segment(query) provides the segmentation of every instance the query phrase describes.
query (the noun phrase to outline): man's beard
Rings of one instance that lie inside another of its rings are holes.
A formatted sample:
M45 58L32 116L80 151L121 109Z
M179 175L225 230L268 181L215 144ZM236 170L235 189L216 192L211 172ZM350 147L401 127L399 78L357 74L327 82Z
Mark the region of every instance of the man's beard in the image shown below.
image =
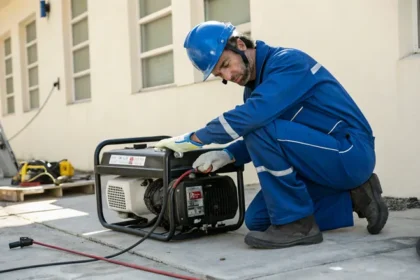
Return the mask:
M243 66L243 70L244 68L241 80L239 82L240 85L243 85L247 84L250 78L251 74L251 70L249 65L245 66L245 62Z

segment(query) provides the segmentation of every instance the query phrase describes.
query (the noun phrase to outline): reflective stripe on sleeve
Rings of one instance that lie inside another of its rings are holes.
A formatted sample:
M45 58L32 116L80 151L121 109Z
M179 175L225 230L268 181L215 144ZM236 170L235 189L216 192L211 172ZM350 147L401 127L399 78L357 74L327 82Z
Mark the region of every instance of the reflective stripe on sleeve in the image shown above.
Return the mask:
M318 63L312 67L311 70L312 74L316 74L319 69L321 68L321 64Z
M219 120L221 124L225 130L227 134L228 134L234 139L240 138L239 137L239 136L233 129L226 120L223 115L220 115L219 118Z

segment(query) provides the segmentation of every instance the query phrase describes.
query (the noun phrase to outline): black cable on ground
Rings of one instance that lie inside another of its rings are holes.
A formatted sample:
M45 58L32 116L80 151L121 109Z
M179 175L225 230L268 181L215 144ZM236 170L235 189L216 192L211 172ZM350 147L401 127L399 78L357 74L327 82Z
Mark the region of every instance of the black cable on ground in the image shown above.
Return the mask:
M163 201L163 205L160 213L154 225L150 231L143 237L139 241L127 248L117 253L103 257L107 259L115 257L120 255L132 249L140 244L150 236L161 222L163 218L167 205L167 201ZM64 262L48 263L28 266L18 267L4 270L0 270L0 274L10 272L27 269L44 267L61 265L76 264L86 263L91 262L98 261L98 259L87 259L89 260L70 261ZM176 188L180 181L186 176L195 171L196 170L192 169L187 171L179 177L175 183L174 183L173 187ZM168 188L168 198L171 188Z
M0 273L4 273L9 272L26 269L43 267L60 265L75 264L86 263L90 262L99 261L96 259L87 259L89 260L72 261L64 262L50 263L35 265L22 267L18 267L4 270L0 270ZM128 251L142 243L145 240L150 236L160 223L164 213L163 210L160 214L153 227L144 237L134 244L127 248L117 253L107 256L103 257L106 258L112 258L120 255ZM166 207L166 205L163 206Z

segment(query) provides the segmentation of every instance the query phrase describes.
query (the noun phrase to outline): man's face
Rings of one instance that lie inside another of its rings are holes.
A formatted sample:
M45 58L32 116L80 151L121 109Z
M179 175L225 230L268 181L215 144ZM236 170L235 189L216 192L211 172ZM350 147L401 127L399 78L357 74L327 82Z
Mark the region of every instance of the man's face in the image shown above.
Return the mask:
M244 86L249 81L251 74L250 68L245 66L241 56L229 50L225 50L222 54L218 62L212 72L213 75L220 77L228 81Z

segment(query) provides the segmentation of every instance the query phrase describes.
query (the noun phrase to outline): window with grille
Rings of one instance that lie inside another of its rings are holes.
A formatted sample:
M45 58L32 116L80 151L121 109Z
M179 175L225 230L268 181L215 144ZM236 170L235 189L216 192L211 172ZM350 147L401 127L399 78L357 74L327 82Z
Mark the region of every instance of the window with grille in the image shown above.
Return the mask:
M88 7L87 0L71 0L71 41L72 63L73 94L74 101L87 100L91 98L91 88L90 65L89 37L88 26L89 22L88 15Z
M15 113L15 96L14 92L13 73L13 68L12 45L12 41L10 36L3 41L4 57L4 70L5 77L4 75L5 89L5 114L11 114Z
M39 108L39 90L38 67L38 60L37 41L37 37L36 22L37 21L33 20L25 26L25 51L26 57L25 57L27 77L27 91L29 95L29 109L35 109Z
M139 57L141 67L140 71L142 79L142 88L148 88L170 84L174 83L174 68L172 30L172 13L171 0L138 0L138 14L139 40L140 44Z

